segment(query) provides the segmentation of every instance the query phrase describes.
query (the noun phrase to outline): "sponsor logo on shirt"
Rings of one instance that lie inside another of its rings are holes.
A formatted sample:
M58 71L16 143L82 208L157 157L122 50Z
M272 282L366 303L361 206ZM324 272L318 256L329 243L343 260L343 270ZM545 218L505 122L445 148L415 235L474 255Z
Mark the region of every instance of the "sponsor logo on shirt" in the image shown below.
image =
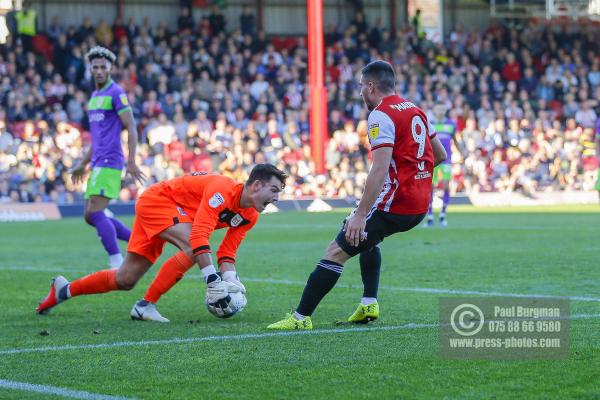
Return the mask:
M432 176L430 172L429 171L425 171L425 162L423 161L418 161L417 163L417 167L419 171L415 176L414 179L417 180L430 178Z
M243 216L230 210L226 208L219 214L219 221L228 225L233 228L245 225L250 223L250 221L243 218Z
M122 104L122 105L127 106L128 106L128 102L127 95L123 93L123 94L120 95L120 100Z
M185 216L187 216L187 214L181 207L177 207L177 211L178 211L180 215Z
M222 195L218 192L217 192L210 198L209 202L209 206L213 208L216 208L223 204L224 204L224 199Z
M99 122L103 121L105 116L104 115L103 113L92 113L89 118L89 121L92 122Z
M238 214L237 214L231 218L230 223L230 224L232 227L236 227L240 225L243 221L244 220L242 216Z
M378 137L379 133L379 124L377 123L373 123L375 124L370 125L368 131L369 137L374 140L375 139Z

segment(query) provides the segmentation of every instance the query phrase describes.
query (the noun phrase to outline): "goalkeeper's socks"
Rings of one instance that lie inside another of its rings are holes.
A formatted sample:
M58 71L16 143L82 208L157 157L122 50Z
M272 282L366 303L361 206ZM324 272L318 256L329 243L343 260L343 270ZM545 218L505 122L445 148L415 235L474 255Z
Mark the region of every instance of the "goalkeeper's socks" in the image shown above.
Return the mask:
M144 295L144 300L145 300L151 303L157 303L161 296L172 288L178 281L182 279L184 275L194 264L194 263L184 252L180 251L167 260L162 266Z
M335 285L343 270L343 265L329 260L322 259L309 277L306 285L299 305L295 312L301 316L311 316L319 303Z
M360 263L361 276L364 288L363 291L363 297L370 298L377 298L380 275L381 263L381 253L379 247L375 245L372 249L362 252L359 259Z
M81 295L103 293L112 291L118 289L116 281L116 274L117 270L112 270L102 270L88 275L74 281L69 284L68 291L60 295L66 295L69 297L75 297Z

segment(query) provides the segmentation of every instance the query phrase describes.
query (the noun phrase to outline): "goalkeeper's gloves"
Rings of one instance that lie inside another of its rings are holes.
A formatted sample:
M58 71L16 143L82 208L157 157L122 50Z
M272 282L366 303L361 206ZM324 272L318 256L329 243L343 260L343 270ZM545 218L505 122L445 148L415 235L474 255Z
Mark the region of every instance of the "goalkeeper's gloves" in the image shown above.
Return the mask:
M229 293L241 292L244 294L246 293L246 289L239 279L235 271L226 271L221 274L223 279L229 286Z
M229 293L229 288L231 284L220 279L214 281L207 284L206 297L206 301L209 303L215 303L227 297Z

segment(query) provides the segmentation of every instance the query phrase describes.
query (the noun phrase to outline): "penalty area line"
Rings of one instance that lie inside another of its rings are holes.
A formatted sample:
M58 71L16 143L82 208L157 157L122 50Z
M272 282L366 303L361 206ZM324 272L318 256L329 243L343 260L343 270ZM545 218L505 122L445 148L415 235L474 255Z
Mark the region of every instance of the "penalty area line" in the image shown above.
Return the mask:
M0 379L0 389L17 390L21 391L38 393L46 395L55 395L68 398L87 400L133 400L133 398L129 398L118 396L105 395L91 392L74 390L65 388L45 385L22 382Z

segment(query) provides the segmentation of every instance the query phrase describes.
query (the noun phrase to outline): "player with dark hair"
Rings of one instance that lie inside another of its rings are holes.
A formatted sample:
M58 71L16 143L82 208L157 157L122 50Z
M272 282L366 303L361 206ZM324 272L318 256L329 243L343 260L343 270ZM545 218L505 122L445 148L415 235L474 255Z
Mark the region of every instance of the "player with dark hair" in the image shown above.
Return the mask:
M141 183L146 178L136 164L135 157L138 134L132 111L126 94L122 88L112 80L110 74L112 66L116 60L116 56L108 49L98 46L90 49L86 56L89 61L96 88L92 95L88 104L88 113L91 136L91 147L85 154L81 163L72 169L72 180L76 184L82 181L86 173L87 164L91 162L91 170L85 194L84 218L88 224L95 227L98 235L109 257L108 265L112 268L118 268L123 261L119 248L117 239L128 241L132 232L120 221L104 214L110 200L118 198L121 187L121 177L124 164L124 156L121 144L121 132L126 128L128 132L128 159L126 172Z
M432 174L434 166L445 160L446 154L424 112L411 102L404 99L395 94L395 74L391 65L383 61L373 61L363 68L360 81L361 95L370 113L368 119L368 130L373 162L367 178L363 195L357 207L344 221L342 229L326 250L325 254L309 277L299 304L294 313L279 321L268 326L268 329L286 330L291 329L312 329L311 316L320 302L335 285L343 270L345 261L360 254L361 275L364 287L363 296L358 307L348 320L353 323L366 323L380 317L377 297L381 264L381 255L379 245L385 238L396 233L408 231L419 224L426 215L432 188Z
M170 322L161 315L156 308L156 304L160 298L182 279L185 274L195 263L184 252L180 251L174 255L162 265L159 271L144 295L143 299L136 302L133 307L130 314L132 319L161 322ZM235 266L235 253L246 232L251 226L240 229L231 228L227 233L220 247L216 253L218 266L223 280L236 284L245 294L245 288L237 276ZM270 164L262 164L253 169L247 181L246 186L255 181L270 182L274 175L281 183L285 182L286 176Z
M440 179L443 185L443 204L439 216L439 222L440 226L445 227L448 225L446 212L450 199L450 183L452 175L451 156L451 152L452 142L455 141L456 125L452 120L446 117L447 110L445 104L435 104L433 111L433 127L446 152L447 156L445 160L435 167L433 174L433 184L434 190ZM426 221L424 227L432 227L434 223L433 208L433 190Z
M169 242L179 248L179 252L164 263L165 274L159 273L155 281L158 291L165 291L167 285L173 285L177 280L179 271L183 274L193 263L198 264L207 284L207 302L218 303L231 293L245 290L236 273L236 252L245 235L257 222L259 215L269 203L277 202L287 175L270 164L260 164L255 166L245 184L237 183L228 177L204 173L196 173L161 182L152 186L141 195L136 204L136 214L126 257L121 267L117 270L109 269L96 272L71 282L60 276L53 279L49 293L36 309L37 313L44 314L58 304L72 297L89 294L103 293L118 290L131 290L161 255L165 243ZM218 264L223 278L218 275L212 260L209 238L213 231L222 228L229 228L217 252ZM148 302L135 307L135 319L147 319L166 322L156 309L153 303Z

